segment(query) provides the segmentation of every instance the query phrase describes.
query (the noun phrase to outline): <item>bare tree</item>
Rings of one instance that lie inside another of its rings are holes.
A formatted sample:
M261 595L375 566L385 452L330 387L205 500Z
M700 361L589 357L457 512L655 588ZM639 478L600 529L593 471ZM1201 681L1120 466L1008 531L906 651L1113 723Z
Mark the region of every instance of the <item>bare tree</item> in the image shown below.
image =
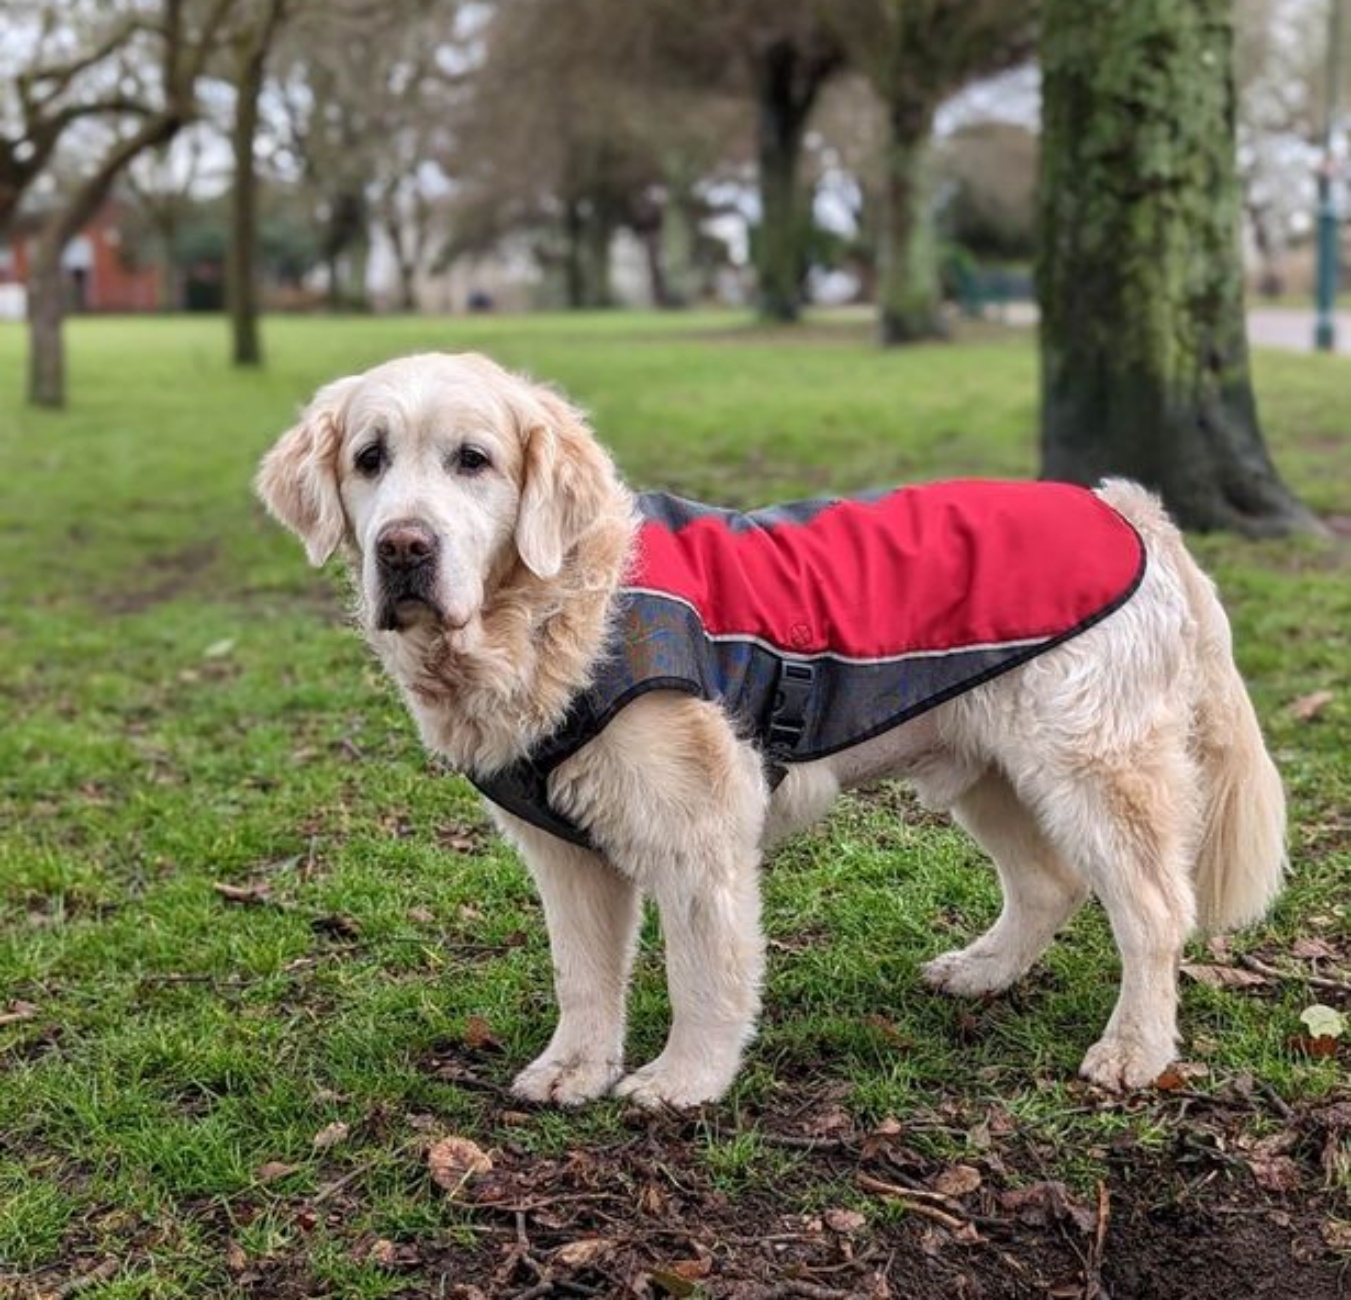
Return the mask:
M195 111L195 87L234 0L148 0L144 3L118 8L110 21L97 5L88 9L68 3L40 8L35 59L27 76L30 87L73 86L72 69L103 67L113 91L104 90L105 111L97 116L111 127L106 139L82 165L80 175L47 208L36 242L28 288L30 345L29 400L37 405L62 406L66 400L62 327L65 305L60 261L67 244L95 214L126 167L138 155L171 139ZM81 43L87 53L68 57L53 80L43 49L54 43L67 47ZM46 90L23 92L47 105L48 116L61 116ZM87 111L78 116L89 120L95 115ZM50 165L55 145L46 155Z
M235 100L229 135L234 170L230 194L230 237L226 268L226 301L231 323L232 362L237 366L259 366L263 360L258 318L258 179L254 146L259 128L259 104L265 83L267 62L276 38L291 11L303 0L246 0L235 18L229 40L230 59Z

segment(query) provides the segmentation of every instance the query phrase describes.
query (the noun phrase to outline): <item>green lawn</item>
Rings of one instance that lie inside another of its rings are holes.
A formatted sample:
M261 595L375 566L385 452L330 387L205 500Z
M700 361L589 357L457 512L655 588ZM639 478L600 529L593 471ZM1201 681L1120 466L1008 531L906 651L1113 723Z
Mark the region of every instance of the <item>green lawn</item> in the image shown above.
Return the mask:
M1200 1201L1251 1187L1308 1217L1318 1253L1351 1214L1345 1131L1326 1117L1348 1101L1344 1062L1299 1051L1300 1011L1318 999L1345 1007L1350 978L1351 758L1351 361L1261 354L1259 390L1275 455L1296 489L1342 530L1332 543L1197 540L1234 616L1238 653L1293 798L1292 883L1270 923L1194 960L1234 967L1243 954L1283 973L1246 989L1184 985L1185 1087L1117 1103L1089 1094L1073 1073L1112 1005L1117 965L1101 915L1091 908L1012 996L963 1006L922 991L917 966L989 922L999 893L969 841L889 790L847 799L828 826L785 847L765 876L771 965L763 1033L730 1100L693 1121L638 1118L609 1102L572 1116L514 1110L500 1088L546 1041L552 1019L547 941L525 874L491 834L467 786L434 770L399 704L344 621L341 577L309 571L297 544L266 520L248 485L258 457L320 382L406 350L477 348L561 385L585 406L633 481L736 504L907 479L1035 473L1036 357L1027 337L985 329L961 344L880 354L858 326L820 321L798 334L760 331L729 315L614 315L523 319L268 321L265 373L230 372L221 322L199 319L78 321L70 327L72 409L39 415L21 407L22 331L0 326L0 1296L57 1290L74 1279L82 1296L332 1295L524 1293L530 1268L500 1263L528 1229L540 1256L573 1234L623 1236L614 1205L586 1221L529 1209L520 1220L433 1187L421 1158L431 1138L459 1132L495 1153L502 1178L589 1187L576 1162L612 1172L631 1214L682 1228L683 1245L646 1231L547 1294L621 1294L638 1268L689 1255L698 1227L722 1218L789 1235L782 1218L840 1205L861 1211L875 1269L940 1228L858 1188L849 1159L874 1160L865 1136L897 1117L919 1178L962 1160L983 1173L983 1196L1054 1178L1091 1204L1098 1183L1125 1199L1178 1176ZM635 1053L656 1051L666 1023L659 936L650 924L639 964L631 1036ZM710 1295L743 1264L724 1232L703 1284ZM1333 697L1306 720L1290 704L1323 690ZM1252 1152L1287 1161L1283 1191ZM661 1215L644 1201L648 1167L666 1200ZM314 1136L338 1121L346 1136L321 1150ZM401 1265L369 1247L379 1238L405 1250ZM1177 1153L1209 1133L1193 1167Z

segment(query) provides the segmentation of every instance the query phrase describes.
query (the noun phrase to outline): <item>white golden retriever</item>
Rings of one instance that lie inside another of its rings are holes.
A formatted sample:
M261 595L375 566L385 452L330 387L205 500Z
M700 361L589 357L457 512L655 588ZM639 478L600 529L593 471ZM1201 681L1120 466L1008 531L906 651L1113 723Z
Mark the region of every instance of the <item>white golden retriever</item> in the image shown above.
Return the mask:
M1231 655L1229 626L1213 590L1153 497L1119 481L1098 491L1142 536L1149 561L1138 592L1112 615L1066 643L876 738L822 760L800 763L771 791L761 753L736 730L719 704L656 690L630 704L550 777L549 800L588 832L593 848L576 846L489 804L536 879L548 922L560 1015L549 1047L514 1080L520 1097L571 1105L612 1092L646 1105L690 1106L722 1096L755 1029L764 963L757 873L767 845L824 814L841 788L890 776L909 779L927 804L948 809L995 860L1005 899L996 923L968 946L930 961L922 974L932 987L961 996L998 992L1023 976L1090 892L1106 909L1123 962L1119 999L1101 1038L1087 1050L1081 1073L1108 1089L1148 1085L1172 1059L1176 1043L1176 968L1192 928L1225 929L1260 917L1280 887L1285 863L1283 791ZM341 549L355 574L363 633L404 695L426 744L460 771L483 776L513 764L553 732L591 676L635 539L634 501L579 412L555 394L474 355L418 355L325 386L263 461L256 487L271 512L301 538L314 565ZM625 1001L643 896L657 902L665 936L672 1023L664 1051L643 1067L624 1074Z

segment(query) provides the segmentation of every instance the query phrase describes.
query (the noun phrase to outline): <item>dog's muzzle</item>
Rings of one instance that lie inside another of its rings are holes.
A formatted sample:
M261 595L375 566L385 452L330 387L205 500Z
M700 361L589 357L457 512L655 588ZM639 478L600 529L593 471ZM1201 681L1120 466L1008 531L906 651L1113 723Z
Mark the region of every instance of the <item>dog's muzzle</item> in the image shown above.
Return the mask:
M375 543L375 554L380 596L377 625L382 630L399 630L417 617L419 607L439 617L442 611L435 595L435 588L440 545L436 534L423 523L413 520L400 520L388 524L380 530Z

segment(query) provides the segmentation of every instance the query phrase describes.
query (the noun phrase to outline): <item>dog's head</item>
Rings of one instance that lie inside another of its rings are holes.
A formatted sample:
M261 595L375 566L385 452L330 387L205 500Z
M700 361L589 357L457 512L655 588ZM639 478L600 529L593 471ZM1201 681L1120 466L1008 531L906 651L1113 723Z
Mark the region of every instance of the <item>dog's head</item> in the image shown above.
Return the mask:
M492 591L522 566L541 579L557 576L578 538L601 509L614 478L608 459L594 441L581 414L553 392L509 373L481 355L428 354L402 358L330 384L319 391L296 424L264 457L255 486L270 512L303 540L311 562L319 566L343 546L359 579L366 630L402 632L419 627L451 632L475 621Z

